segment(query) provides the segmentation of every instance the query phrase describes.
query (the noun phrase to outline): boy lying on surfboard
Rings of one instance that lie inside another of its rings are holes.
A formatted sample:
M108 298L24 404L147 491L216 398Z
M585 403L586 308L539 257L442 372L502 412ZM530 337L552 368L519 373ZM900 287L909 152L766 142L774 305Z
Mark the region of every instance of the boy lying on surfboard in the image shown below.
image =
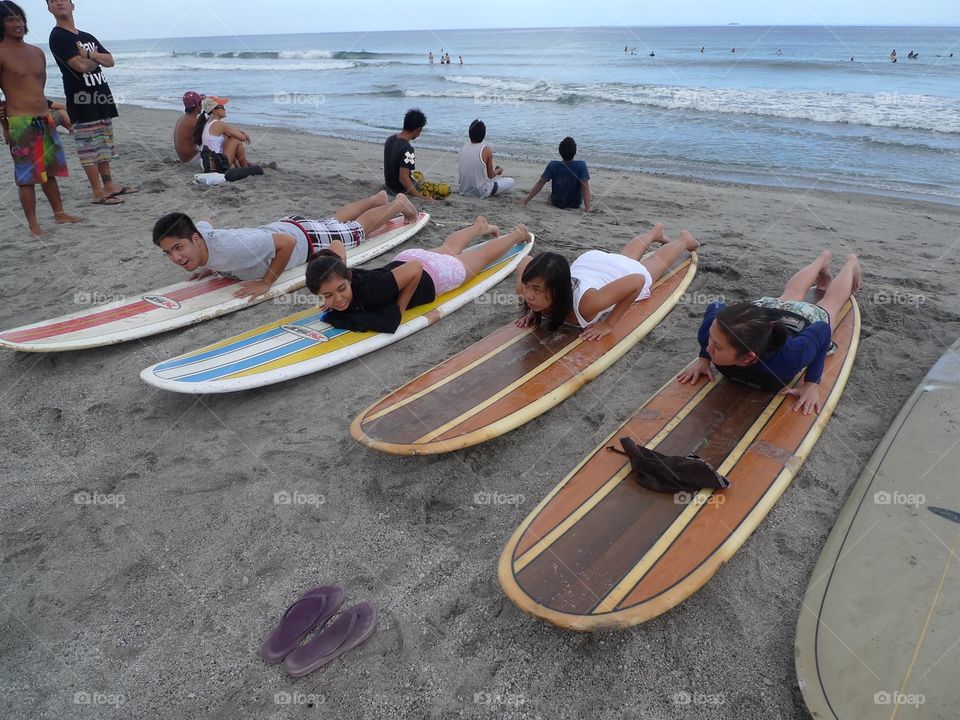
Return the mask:
M610 334L617 322L633 303L649 297L653 286L685 252L694 252L700 243L685 229L675 241L665 237L663 225L658 223L652 230L631 240L619 254L590 249L571 264L561 255L549 252L542 253L533 258L525 258L518 267L517 294L523 296L526 312L516 323L518 327L539 326L545 320L547 329L556 329L564 322L584 328L581 337L586 340L596 340ZM656 242L661 245L653 255L643 258L648 248Z
M309 291L319 296L329 312L324 320L336 328L360 332L371 331L395 334L400 325L403 312L408 308L431 303L439 296L458 288L506 253L513 245L527 242L530 236L528 229L522 224L502 237L498 226L490 224L484 216L478 216L472 225L450 234L441 246L432 250L411 249L403 251L384 267L371 270L347 269L343 244L334 241L329 250L320 251L306 268L306 285ZM475 248L465 249L469 243L484 235L494 238Z
M832 254L824 250L817 259L793 275L778 298L764 297L754 301L727 306L723 303L709 304L699 331L700 353L697 362L677 375L680 383L696 383L704 375L712 382L715 378L711 363L725 377L767 390L779 390L798 399L793 411L820 413L822 405L819 387L825 359L832 349L832 328L836 327L839 312L861 286L861 271L856 255L850 254L839 274L834 278L829 269ZM816 304L803 301L807 292L814 284L824 295ZM787 388L794 377L806 367L804 381L797 387Z
M417 211L405 195L399 193L392 202L382 190L374 195L342 207L331 217L319 221L292 214L268 225L251 229L215 229L209 222L201 221L195 224L185 213L169 213L158 220L153 229L153 241L173 263L192 273L190 280L200 279L216 273L242 282L235 296L254 298L267 292L286 268L304 264L311 256L337 242L343 247L355 247L397 215L402 214L408 224L418 219Z

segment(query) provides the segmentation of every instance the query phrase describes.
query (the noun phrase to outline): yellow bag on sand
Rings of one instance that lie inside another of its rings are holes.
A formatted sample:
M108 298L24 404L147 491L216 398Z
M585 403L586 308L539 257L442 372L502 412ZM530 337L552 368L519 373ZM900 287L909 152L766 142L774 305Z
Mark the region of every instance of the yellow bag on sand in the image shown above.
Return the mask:
M422 172L418 171L414 171L411 175L421 193L429 196L435 199L446 199L452 192L449 184L443 183L435 183L426 181Z

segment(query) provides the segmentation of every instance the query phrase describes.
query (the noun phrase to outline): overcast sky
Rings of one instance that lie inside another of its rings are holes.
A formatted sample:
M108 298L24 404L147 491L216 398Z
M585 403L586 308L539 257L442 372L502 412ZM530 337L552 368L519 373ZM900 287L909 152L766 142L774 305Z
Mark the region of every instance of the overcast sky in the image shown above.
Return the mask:
M670 25L725 25L732 22L747 25L960 25L960 0L922 0L895 2L872 0L817 0L776 2L767 0L689 0L685 2L653 2L642 0L487 0L466 3L459 0L352 0L342 3L325 0L172 0L141 2L126 0L75 0L77 25L104 40L254 34L507 27L645 26ZM43 0L18 0L31 22L34 42L45 41L52 22Z

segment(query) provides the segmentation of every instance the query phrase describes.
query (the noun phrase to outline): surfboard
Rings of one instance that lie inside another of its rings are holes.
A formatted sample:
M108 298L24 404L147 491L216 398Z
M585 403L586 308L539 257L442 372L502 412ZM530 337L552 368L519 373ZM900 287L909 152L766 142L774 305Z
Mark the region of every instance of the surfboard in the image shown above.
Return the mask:
M671 311L691 283L698 267L696 253L680 262L652 288L651 297L633 305L621 319L612 334L598 341L586 342L580 339L580 328L565 325L556 331L518 327L512 322L370 406L354 420L350 429L354 438L373 448L393 454L432 454L448 452L475 445L513 430L557 405L599 375L650 332Z
M0 346L24 352L55 352L93 348L137 339L188 326L269 300L303 287L305 280L305 264L284 270L269 292L253 301L234 297L238 281L217 276L195 281L186 281L44 321L15 328L0 333ZM348 250L348 264L358 265L368 261L406 241L418 233L430 219L429 213L420 213L417 223L405 224L401 215L393 219L359 246Z
M632 626L650 620L682 602L705 584L751 535L791 481L830 418L849 376L859 342L860 316L856 301L848 303L833 338L839 350L827 359L821 383L822 410L820 415L793 413L794 398L758 390L724 379L681 385L673 378L578 466L528 516L511 537L500 558L498 576L507 595L522 611L560 627L583 631ZM627 457L608 448L625 436L668 455L695 453L732 481L727 490L670 495L648 490L635 483Z
M313 373L356 358L398 341L435 323L493 287L512 272L533 247L533 237L529 242L515 245L497 261L459 288L440 296L432 303L408 309L396 333L356 332L337 329L324 322L326 310L314 307L223 341L151 366L141 371L141 378L150 385L175 392L197 394L232 392L269 385Z
M960 701L960 529L960 490L956 479L960 458L960 341L938 361L900 411L859 478L827 540L816 565L800 611L796 637L796 671L804 699L814 718L836 720L892 720L896 718L954 718Z

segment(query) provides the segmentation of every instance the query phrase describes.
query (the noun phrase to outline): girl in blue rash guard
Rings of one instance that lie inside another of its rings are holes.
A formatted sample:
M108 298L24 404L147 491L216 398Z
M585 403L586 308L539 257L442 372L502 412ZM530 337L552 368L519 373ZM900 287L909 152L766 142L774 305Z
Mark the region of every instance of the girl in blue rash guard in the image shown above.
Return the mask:
M807 414L820 411L822 406L819 387L825 359L832 349L832 328L837 327L839 312L860 288L861 272L857 257L851 253L836 278L829 270L832 254L824 250L815 261L796 273L790 280L779 298L764 297L752 302L728 306L721 302L709 305L699 332L700 352L697 362L677 375L680 383L696 383L703 375L714 381L713 365L725 377L767 390L775 390L799 398L793 410ZM816 305L803 300L810 287L815 285L825 293ZM792 389L786 387L804 367L806 371L802 382Z

